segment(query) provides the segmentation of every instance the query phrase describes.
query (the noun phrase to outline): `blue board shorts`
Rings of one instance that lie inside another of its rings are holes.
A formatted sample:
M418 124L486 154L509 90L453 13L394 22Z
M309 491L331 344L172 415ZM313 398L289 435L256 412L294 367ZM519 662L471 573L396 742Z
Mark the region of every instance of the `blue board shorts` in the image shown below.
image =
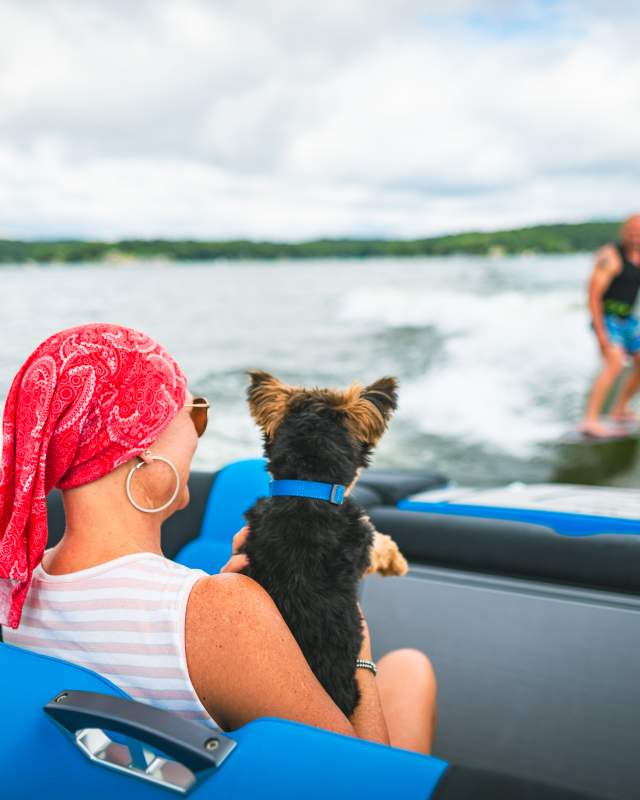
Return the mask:
M604 325L610 342L614 345L620 346L628 353L632 355L640 352L640 320L634 316L622 317L612 314L604 314Z

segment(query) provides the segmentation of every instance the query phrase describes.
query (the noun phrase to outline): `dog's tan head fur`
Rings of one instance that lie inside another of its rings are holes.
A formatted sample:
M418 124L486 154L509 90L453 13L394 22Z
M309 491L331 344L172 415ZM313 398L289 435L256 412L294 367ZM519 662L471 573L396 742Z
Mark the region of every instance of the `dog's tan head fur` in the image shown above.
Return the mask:
M272 439L286 414L303 406L324 405L344 415L345 423L354 438L370 446L374 446L386 430L390 418L397 406L397 380L392 377L384 377L366 387L354 382L346 390L294 387L283 383L272 375L263 371L250 371L251 382L248 392L249 407L252 415L268 439Z

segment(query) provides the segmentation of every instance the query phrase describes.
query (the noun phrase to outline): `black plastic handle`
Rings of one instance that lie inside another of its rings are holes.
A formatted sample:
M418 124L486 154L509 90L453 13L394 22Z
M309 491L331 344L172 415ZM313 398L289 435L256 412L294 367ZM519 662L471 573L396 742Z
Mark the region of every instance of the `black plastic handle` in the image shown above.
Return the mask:
M43 707L44 712L71 736L81 729L97 728L125 735L160 751L172 759L181 763L195 773L218 767L235 747L236 742L214 730L210 730L201 724L184 719L173 712L156 708L149 705L120 697L85 691L64 690Z

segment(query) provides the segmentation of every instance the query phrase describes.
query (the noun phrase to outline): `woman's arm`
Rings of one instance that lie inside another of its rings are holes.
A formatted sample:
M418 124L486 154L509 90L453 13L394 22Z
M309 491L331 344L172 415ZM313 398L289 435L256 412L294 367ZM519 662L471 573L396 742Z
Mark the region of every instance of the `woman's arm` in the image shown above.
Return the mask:
M202 579L196 583L191 593L187 609L185 630L187 662L191 681L204 706L224 729L234 729L258 717L273 716L292 720L344 734L389 743L373 675L357 675L362 694L360 706L350 722L335 704L315 677L284 620L267 592L254 581L244 575L226 574Z
M390 743L388 731L378 691L376 677L373 672L365 668L356 668L355 672L358 688L360 692L360 701L351 717L351 721L359 737L386 744ZM368 624L360 607L363 627L363 640L359 655L359 659L372 660L371 645Z

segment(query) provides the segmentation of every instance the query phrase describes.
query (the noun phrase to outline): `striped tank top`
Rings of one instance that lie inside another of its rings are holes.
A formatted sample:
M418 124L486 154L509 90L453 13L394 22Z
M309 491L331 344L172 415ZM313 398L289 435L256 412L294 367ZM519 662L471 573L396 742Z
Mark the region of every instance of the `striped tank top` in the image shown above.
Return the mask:
M186 718L217 726L200 701L190 681L185 654L185 615L189 594L196 581L207 574L203 571L184 567L154 553L135 553L90 568L67 574L49 575L40 564L35 570L18 629L3 628L4 640L10 644L76 663L103 675L136 700L172 711Z

